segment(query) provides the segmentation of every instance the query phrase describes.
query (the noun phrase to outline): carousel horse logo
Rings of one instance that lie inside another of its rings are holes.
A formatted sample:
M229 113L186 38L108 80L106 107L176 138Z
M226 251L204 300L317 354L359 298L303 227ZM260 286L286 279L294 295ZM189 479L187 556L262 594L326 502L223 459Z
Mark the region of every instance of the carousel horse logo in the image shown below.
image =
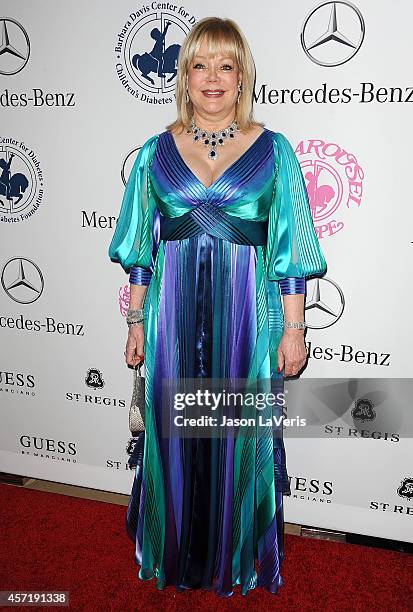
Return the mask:
M21 24L13 19L7 18L5 19L0 19L0 74L5 75L14 75L21 71L26 65L29 59L30 53L30 42L27 33Z
M366 398L364 398L355 400L351 413L354 420L358 420L364 422L369 421L373 421L377 416L375 411L374 406L372 401Z
M2 143L7 142L13 144L0 144L0 220L6 222L18 222L26 220L37 210L43 200L43 174L39 163L33 151L23 144L11 139L2 138Z
M26 174L17 172L13 174L11 170L12 161L16 154L11 153L8 159L4 158L0 159L1 176L0 177L0 194L6 198L10 202L12 202L13 198L17 198L14 203L18 204L22 199L29 184Z
M332 67L341 65L352 59L360 49L364 39L365 31L365 22L359 9L349 2L341 0L323 2L310 11L304 22L301 32L301 45L308 58L313 62L321 66Z
M94 368L90 368L87 372L85 379L86 386L96 389L100 389L104 387L105 383L102 374L98 369Z
M409 477L405 477L407 478L404 478L397 490L398 495L402 497L412 501L413 499L413 478Z
M132 65L141 76L155 86L155 82L150 73L156 74L160 79L165 78L167 83L171 82L175 77L177 73L176 65L180 47L178 44L172 44L164 49L164 43L167 31L172 22L166 21L165 26L162 32L157 28L153 28L150 33L151 38L155 41L151 50L142 54L137 53L132 58Z
M120 312L123 317L126 317L130 299L130 289L129 284L126 284L119 289L118 296L118 300Z
M310 207L315 229L319 239L332 235L346 227L343 219L350 215L349 211L359 208L362 202L364 172L355 155L338 144L320 139L301 140L295 150L305 179Z
M151 11L147 5L135 12L130 14L121 31L118 35L115 47L116 69L119 79L127 91L136 98L147 103L172 103L177 71L177 62L181 43L195 22L193 15L183 7L171 4L166 11Z

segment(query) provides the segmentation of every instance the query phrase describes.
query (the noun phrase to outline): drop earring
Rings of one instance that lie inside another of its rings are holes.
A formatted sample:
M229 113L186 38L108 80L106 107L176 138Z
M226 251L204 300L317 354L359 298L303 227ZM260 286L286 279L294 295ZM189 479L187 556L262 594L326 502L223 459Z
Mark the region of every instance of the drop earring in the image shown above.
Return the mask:
M240 82L238 85L238 93L236 102L239 103L242 91L242 85Z
M186 103L188 104L190 100L188 90L188 76L186 79Z

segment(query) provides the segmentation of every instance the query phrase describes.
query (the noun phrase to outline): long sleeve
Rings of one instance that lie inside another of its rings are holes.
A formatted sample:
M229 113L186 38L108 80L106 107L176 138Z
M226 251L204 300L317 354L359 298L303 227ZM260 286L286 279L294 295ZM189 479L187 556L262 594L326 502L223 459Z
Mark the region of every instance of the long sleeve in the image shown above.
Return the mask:
M152 191L148 175L149 167L155 147L158 135L154 135L143 144L136 157L126 185L115 230L109 248L108 253L111 260L120 264L127 273L133 267L136 284L148 285L153 269L158 243L156 222L157 212L156 200Z
M273 132L273 140L276 159L276 176L271 206L269 214L268 235L266 250L266 271L268 280L277 281L293 277L302 278L324 274L326 267L326 262L318 241L312 219L305 182L298 160L291 145L285 136L278 132Z

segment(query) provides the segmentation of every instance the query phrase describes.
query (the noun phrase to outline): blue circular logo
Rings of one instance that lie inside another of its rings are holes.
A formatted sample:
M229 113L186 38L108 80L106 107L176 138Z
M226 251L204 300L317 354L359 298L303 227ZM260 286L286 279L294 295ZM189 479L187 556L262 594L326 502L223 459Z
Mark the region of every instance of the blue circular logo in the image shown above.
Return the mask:
M43 173L35 151L16 139L0 137L0 221L7 222L21 222L31 217L38 210L43 198Z
M170 5L169 10L155 10L159 3L153 2L151 6L153 10L146 6L130 14L120 33L118 33L115 51L117 76L124 87L135 99L151 104L167 104L174 102L174 94L177 71L177 61L182 42L196 21L194 16L182 6Z

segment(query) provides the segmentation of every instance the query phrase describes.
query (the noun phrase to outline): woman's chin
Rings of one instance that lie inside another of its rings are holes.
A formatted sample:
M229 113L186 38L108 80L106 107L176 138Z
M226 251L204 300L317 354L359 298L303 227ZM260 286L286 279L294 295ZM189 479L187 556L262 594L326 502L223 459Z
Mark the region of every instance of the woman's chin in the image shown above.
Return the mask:
M233 111L235 105L231 106L224 102L223 98L214 100L203 99L199 105L194 105L195 110L201 114L222 115L226 115Z

